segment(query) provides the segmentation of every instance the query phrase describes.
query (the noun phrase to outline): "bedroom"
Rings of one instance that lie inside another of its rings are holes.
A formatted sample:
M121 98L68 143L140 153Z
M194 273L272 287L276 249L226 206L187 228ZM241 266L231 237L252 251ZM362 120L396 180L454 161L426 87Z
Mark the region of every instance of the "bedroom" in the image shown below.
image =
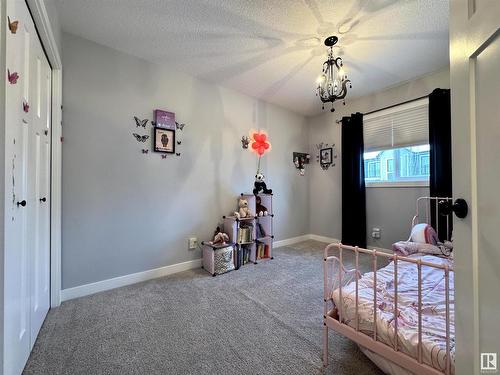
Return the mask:
M444 197L465 199L469 209L464 219L456 217L460 206L438 205L452 217L454 258L450 273L457 276L452 289L457 299L445 304L453 310L456 350L440 359L451 372L467 374L493 370L493 355L500 345L493 312L499 310L496 235L499 201L494 189L498 182L498 125L498 23L500 7L496 1L423 0L275 1L147 1L5 0L1 4L2 122L2 224L2 372L11 374L112 373L302 373L368 374L388 371L357 347L371 347L362 336L346 336L349 321L324 333L324 301L342 306L337 289L323 282L324 250L332 263L340 259L339 249L326 246L338 242L367 249L368 260L359 262L364 275L351 279L368 283L374 257L396 263L391 245L409 238L418 197L432 196L432 175L449 190ZM333 58L342 57L343 81L347 95L329 103L321 76L330 48L323 43L331 36L339 37L332 49ZM376 348L371 350L420 374L400 350ZM451 96L450 108L440 104L437 119L431 116L434 89ZM423 203L418 220L435 226L442 243L450 233L425 216L427 203ZM259 171L272 194L252 194ZM432 125L449 126L448 138L433 139ZM235 243L231 251L209 247L212 239ZM436 162L452 171L453 177L435 170ZM449 150L451 161L437 155L435 150ZM350 249L345 248L343 261L352 266ZM363 114L356 126L345 120ZM374 270L389 270L381 259ZM340 280L347 289L355 284Z

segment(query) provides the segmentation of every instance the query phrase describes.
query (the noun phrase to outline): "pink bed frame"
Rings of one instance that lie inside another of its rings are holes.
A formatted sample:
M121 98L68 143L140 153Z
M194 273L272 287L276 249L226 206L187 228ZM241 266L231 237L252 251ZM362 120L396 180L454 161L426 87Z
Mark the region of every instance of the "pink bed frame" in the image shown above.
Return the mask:
M328 367L328 330L333 329L360 345L406 369L416 374L423 375L450 375L451 371L450 342L450 301L449 274L454 270L447 265L437 264L416 259L396 255L385 252L344 245L340 243L334 243L327 246L324 251L324 306L323 329L323 361L324 367ZM374 323L377 318L377 291L376 287L377 269L377 259L383 258L392 260L394 265L394 312L395 332L394 345L390 346L377 340L377 327L375 323L372 337L359 331L358 299L358 280L360 276L359 265L359 254L367 254L372 256L373 271ZM440 371L424 363L422 359L422 285L421 272L422 266L430 267L443 270L445 278L446 352L446 365L444 371ZM397 279L399 262L409 262L417 265L418 275L418 345L417 358L412 357L398 350L398 325L397 312L398 300ZM342 302L342 278L348 275L354 275L355 285L355 328L343 323L342 314L342 305L338 309L338 319L332 296L333 283L329 282L336 276L338 280L339 298ZM417 200L417 210L411 224L418 224L420 216L420 206L425 203L426 220L429 221L429 204L435 201L437 207L439 201L451 201L451 198L422 197ZM349 270L343 266L343 251L353 252L355 259L355 269ZM329 271L328 262L338 262L342 271L330 278L328 273ZM339 253L338 257L330 255L331 250L335 250ZM437 217L439 208L435 211Z

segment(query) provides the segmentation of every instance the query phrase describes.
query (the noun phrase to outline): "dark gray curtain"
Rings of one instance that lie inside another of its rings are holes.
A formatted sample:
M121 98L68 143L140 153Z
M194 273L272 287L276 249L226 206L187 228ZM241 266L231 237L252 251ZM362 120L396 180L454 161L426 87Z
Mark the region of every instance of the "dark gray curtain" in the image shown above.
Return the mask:
M366 207L363 152L364 154L363 127L363 115L360 113L355 113L349 117L342 117L342 127L341 131L342 135L341 149L342 153L342 243L354 246L366 247Z
M452 155L451 132L451 109L450 90L437 88L429 96L429 132L430 154L430 195L433 197L452 197ZM432 204L431 209L432 216L431 219L431 224L438 232L438 236L442 241L451 234L452 227L447 234L446 229L446 217L442 216L436 217L436 207Z

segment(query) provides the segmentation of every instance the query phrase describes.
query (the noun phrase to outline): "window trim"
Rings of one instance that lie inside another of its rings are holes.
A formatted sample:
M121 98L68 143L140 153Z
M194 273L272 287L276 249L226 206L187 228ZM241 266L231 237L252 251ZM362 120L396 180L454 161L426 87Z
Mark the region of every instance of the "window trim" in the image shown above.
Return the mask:
M430 185L428 178L427 180L400 181L395 181L373 182L369 182L365 181L365 188L402 188L425 187L429 187Z

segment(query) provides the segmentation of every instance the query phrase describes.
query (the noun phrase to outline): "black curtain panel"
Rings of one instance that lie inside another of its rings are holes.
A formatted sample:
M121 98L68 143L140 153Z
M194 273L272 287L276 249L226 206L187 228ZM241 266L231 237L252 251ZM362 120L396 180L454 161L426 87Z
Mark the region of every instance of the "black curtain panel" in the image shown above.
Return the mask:
M342 243L354 246L366 247L366 207L363 154L364 152L363 129L363 115L360 113L355 113L349 117L342 117L342 127L341 131L342 137L341 147L342 157Z
M430 154L430 196L435 197L452 197L452 155L451 132L451 111L450 90L437 88L429 96L429 132ZM436 216L436 208L434 204L431 207L431 225L437 230L439 238L443 240L451 235L451 219L449 220L450 226L447 234L447 218L443 216Z

